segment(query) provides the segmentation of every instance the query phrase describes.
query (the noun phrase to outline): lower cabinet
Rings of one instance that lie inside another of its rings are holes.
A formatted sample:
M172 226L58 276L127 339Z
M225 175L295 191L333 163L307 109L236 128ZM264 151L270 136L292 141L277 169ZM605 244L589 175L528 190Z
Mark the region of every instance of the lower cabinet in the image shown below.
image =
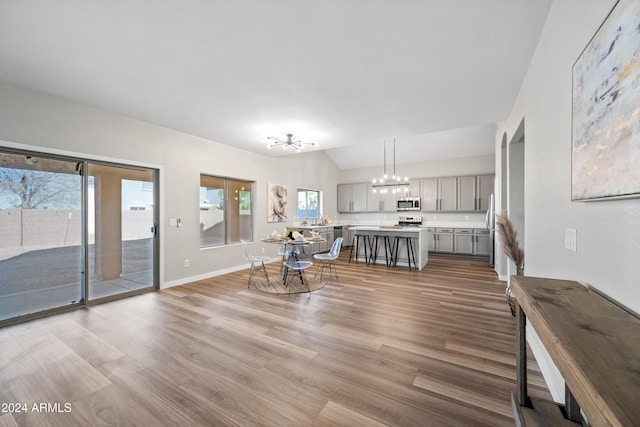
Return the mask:
M334 238L334 232L333 227L320 227L313 230L318 232L319 236L325 239L325 242L317 243L310 243L308 247L309 253L312 254L324 252L328 252L333 244ZM303 235L307 237L311 236L311 230L304 230Z
M452 228L436 228L435 237L435 252L454 252L454 236Z
M474 233L473 250L473 255L484 256L489 256L491 249L491 244L489 231L485 229L474 229Z
M454 253L459 254L473 254L473 229L466 228L462 229L456 228L454 231Z
M342 247L348 247L352 246L354 232L347 226L344 226L342 232L343 242Z
M441 228L428 228L428 252L450 253L480 256L489 256L491 248L490 236L488 230L484 229L462 228Z

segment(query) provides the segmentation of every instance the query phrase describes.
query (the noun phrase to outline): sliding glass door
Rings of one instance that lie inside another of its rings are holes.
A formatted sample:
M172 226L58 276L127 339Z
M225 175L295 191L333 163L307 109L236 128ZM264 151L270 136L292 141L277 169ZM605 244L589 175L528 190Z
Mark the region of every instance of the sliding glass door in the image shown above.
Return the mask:
M88 163L88 296L90 301L155 287L155 217L156 205L155 190L155 170L146 169Z
M30 317L74 305L131 294L156 287L158 282L157 240L158 171L153 169L88 162L82 159L61 158L0 148L0 323L23 317Z
M0 321L52 309L81 303L82 297L82 213L81 209L82 191L82 180L79 162L0 152Z

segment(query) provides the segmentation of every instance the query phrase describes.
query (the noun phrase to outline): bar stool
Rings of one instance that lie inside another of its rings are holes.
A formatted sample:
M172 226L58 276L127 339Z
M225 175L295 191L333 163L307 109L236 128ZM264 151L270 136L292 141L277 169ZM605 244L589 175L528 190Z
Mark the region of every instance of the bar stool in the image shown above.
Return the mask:
M397 264L397 260L399 245L400 241L405 240L405 245L407 249L407 254L409 270L411 271L411 260L413 257L414 268L417 269L417 265L416 261L412 242L411 237L403 236L395 236L393 246L395 253L392 261L395 268Z
M393 255L390 238L387 234L382 235L374 235L373 238L370 242L370 252L371 254L370 259L372 263L376 263L377 260L379 239L382 239L385 250L385 259L387 268L389 268L391 264L390 261L390 257L393 258L392 255Z
M368 235L359 234L355 234L354 239L352 243L355 242L356 245L352 244L348 262L350 263L353 253L354 245L356 249L355 252L355 260L357 263L357 259L359 252L360 244L364 247L365 264L369 264L369 256L367 253L368 239Z

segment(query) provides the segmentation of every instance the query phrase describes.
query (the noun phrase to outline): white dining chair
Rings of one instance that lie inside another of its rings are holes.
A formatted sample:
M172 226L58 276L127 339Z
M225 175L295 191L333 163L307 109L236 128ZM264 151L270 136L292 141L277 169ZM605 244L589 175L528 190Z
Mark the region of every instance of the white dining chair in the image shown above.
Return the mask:
M244 254L247 260L247 261L251 263L250 269L250 273L248 283L248 288L250 287L251 281L253 277L256 272L262 272L267 283L265 284L270 284L268 274L264 262L270 260L270 257L266 256L255 256L250 253L248 247L246 240L241 240L243 247Z
M314 276L314 279L320 272L320 280L323 280L323 276L328 268L328 276L335 276L337 282L338 278L334 263L339 256L343 240L342 236L335 239L335 240L329 252L327 253L314 254L313 257L314 259L319 261L319 265Z

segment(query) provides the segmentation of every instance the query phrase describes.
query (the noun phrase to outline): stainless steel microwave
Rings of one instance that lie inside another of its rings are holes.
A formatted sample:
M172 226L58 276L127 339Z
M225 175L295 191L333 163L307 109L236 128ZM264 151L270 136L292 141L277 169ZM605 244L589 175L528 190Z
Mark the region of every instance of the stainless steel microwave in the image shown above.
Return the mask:
M407 198L401 198L397 199L397 211L418 211L421 209L420 198L418 197L411 197Z

